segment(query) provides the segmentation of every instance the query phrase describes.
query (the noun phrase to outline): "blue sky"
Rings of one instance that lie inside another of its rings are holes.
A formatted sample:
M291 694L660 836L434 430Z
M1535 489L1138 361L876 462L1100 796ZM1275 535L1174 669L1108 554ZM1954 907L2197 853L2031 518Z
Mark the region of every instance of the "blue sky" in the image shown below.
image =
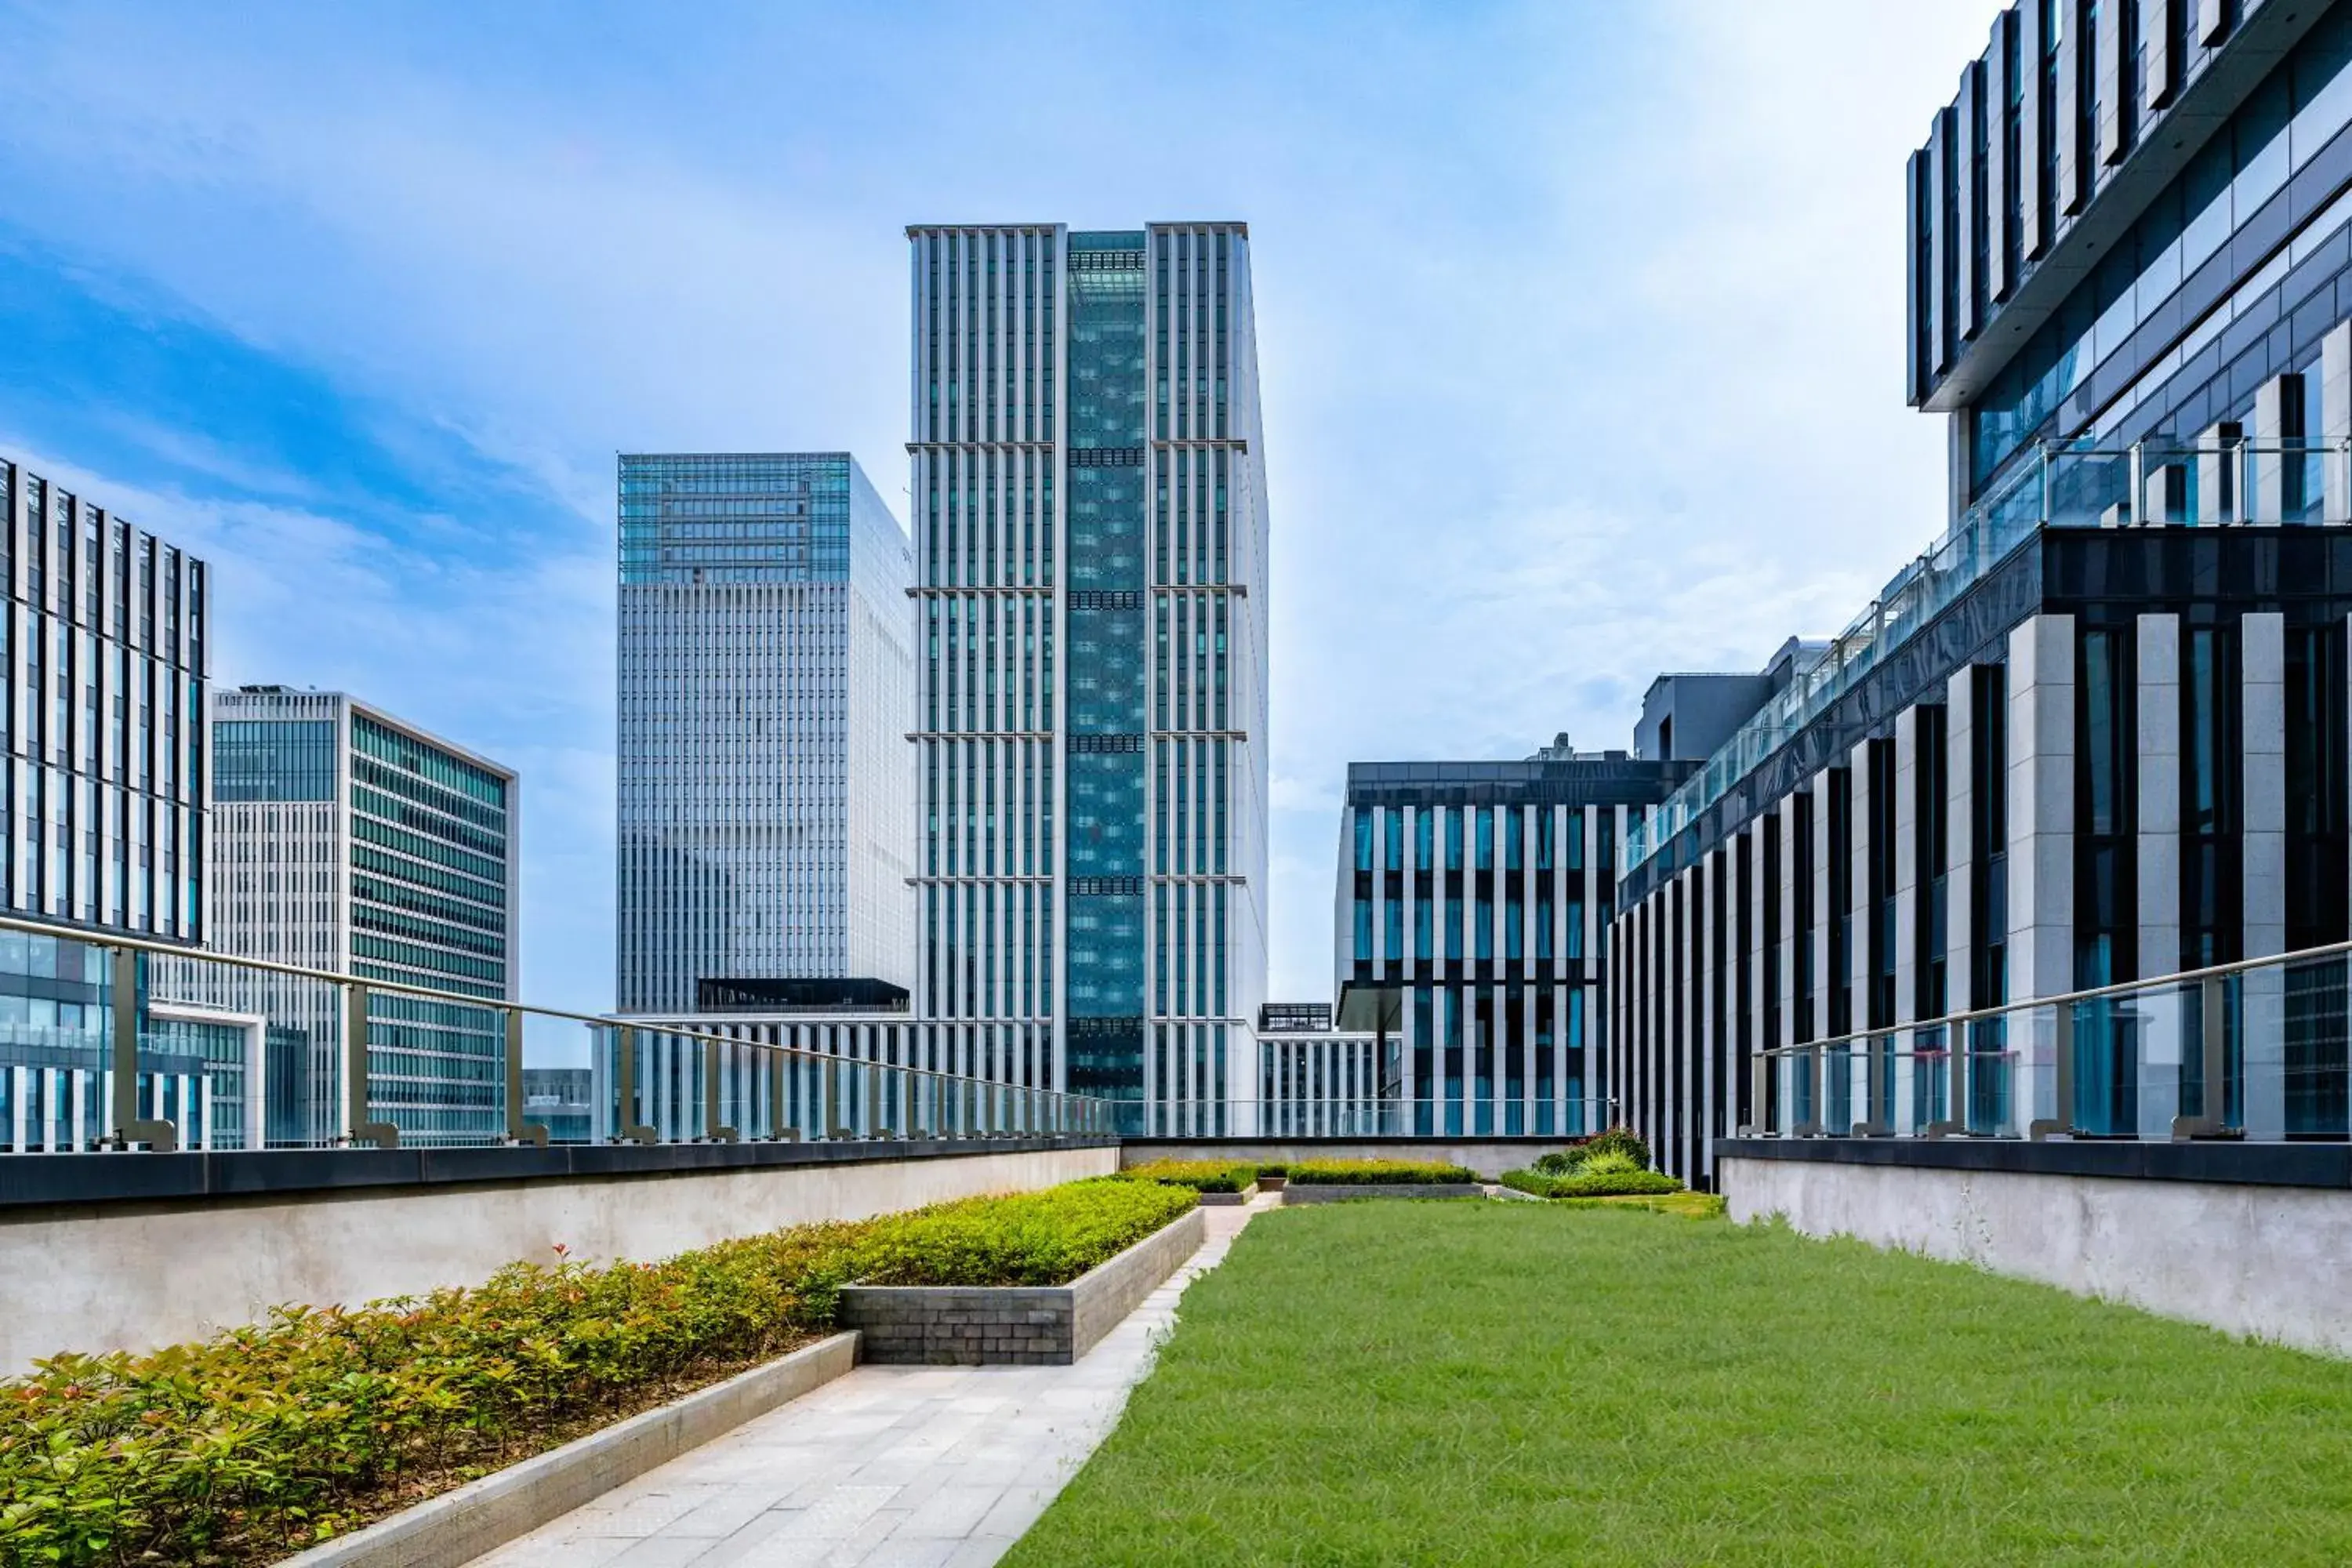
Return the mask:
M348 688L524 772L524 984L532 1000L597 1009L612 995L614 454L620 449L851 449L903 507L908 222L1246 218L1253 231L1274 530L1275 993L1328 995L1335 813L1348 760L1522 755L1563 729L1586 747L1625 745L1642 689L1657 669L1756 666L1786 634L1836 630L1942 524L1943 427L1901 406L1902 163L1990 26L1992 0L1552 0L1540 4L887 6L245 4L232 9L83 3L0 10L10 105L0 130L0 446L214 560L217 678Z

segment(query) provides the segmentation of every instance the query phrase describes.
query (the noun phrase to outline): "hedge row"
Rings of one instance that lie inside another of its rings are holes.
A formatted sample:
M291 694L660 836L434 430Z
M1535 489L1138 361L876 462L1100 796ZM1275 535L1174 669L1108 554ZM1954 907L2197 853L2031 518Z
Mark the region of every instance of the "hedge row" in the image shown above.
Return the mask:
M1621 1170L1553 1176L1536 1171L1521 1170L1505 1173L1499 1179L1502 1185L1546 1198L1572 1198L1679 1193L1684 1190L1682 1183L1661 1173L1641 1170Z
M1479 1179L1468 1168L1456 1164L1402 1161L1367 1160L1358 1161L1323 1160L1290 1163L1287 1179L1290 1185L1428 1184L1475 1183Z
M1118 1173L1123 1178L1181 1186L1202 1193L1241 1193L1255 1184L1261 1171L1254 1163L1162 1160L1129 1167Z
M262 1563L815 1338L833 1328L839 1288L845 1283L1025 1285L1064 1283L1108 1259L1194 1205L1191 1191L1143 1183L1092 1180L1030 1194L967 1200L862 1222L805 1226L701 1248L654 1264L513 1263L483 1284L347 1309L280 1308L265 1322L147 1354L59 1355L0 1385L0 1563Z

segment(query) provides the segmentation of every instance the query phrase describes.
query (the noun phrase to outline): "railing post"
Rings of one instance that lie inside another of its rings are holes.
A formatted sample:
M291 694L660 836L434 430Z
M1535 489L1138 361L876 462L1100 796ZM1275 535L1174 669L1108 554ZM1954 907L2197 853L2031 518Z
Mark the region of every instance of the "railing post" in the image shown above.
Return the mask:
M1947 1101L1944 1117L1931 1120L1921 1131L1922 1136L1931 1139L1943 1139L1964 1131L1960 1041L1964 1026L1946 1021L1941 1026L1946 1058ZM1914 1046L1916 1073L1916 1035L1915 1030Z
M878 1058L870 1058L863 1063L860 1069L865 1079L866 1089L865 1135L869 1141L883 1138L881 1066Z
M2040 1142L2053 1136L2071 1136L2074 1131L2074 1008L2071 1002L2055 1005L2053 1080L2054 1095L2053 1118L2033 1120L2028 1130L2029 1141Z
M519 1008L504 1008L504 1068L507 1110L507 1137L510 1143L546 1147L549 1141L548 1128L525 1121L522 1070L523 1017Z
M1865 1073L1864 1089L1867 1101L1864 1115L1855 1121L1853 1130L1856 1136L1874 1137L1891 1136L1895 1130L1891 1123L1882 1120L1879 1113L1883 1101L1892 1101L1892 1085L1886 1082L1888 1063L1881 1047L1885 1036L1870 1036L1864 1038Z
M705 1141L719 1142L735 1142L740 1139L740 1129L720 1123L719 1044L716 1038L706 1038L703 1043L703 1127Z
M1769 1135L1771 1130L1766 1112L1768 1104L1768 1078L1772 1058L1760 1049L1750 1059L1750 1092L1751 1100L1749 1121L1740 1128L1741 1136L1755 1136L1760 1129Z
M153 1152L174 1152L177 1147L176 1128L171 1121L142 1118L138 1103L138 1000L139 952L129 947L110 948L113 1079L111 1092L111 1147L125 1152L142 1142Z
M656 1130L636 1121L635 1048L635 1031L632 1026L622 1025L615 1027L617 1108L615 1113L614 1142L652 1144L660 1141Z
M399 1131L395 1124L369 1121L368 995L365 985L352 980L344 984L344 1065L345 1114L349 1143L389 1149L398 1147Z
M2202 1079L2200 1114L2194 1117L2175 1116L2170 1136L2176 1141L2217 1136L2226 1131L2225 982L2221 976L2210 976L2200 982L2200 1055Z
M842 1107L838 1088L836 1058L828 1054L822 1059L821 1069L822 1109L819 1120L820 1135L830 1141L845 1141L855 1136L851 1130L835 1121Z

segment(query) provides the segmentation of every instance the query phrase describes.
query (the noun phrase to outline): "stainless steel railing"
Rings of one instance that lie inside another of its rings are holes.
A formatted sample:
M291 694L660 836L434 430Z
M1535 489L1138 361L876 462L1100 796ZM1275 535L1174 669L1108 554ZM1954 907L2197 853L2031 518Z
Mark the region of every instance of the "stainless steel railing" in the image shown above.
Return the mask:
M1869 1028L1761 1051L1751 1059L1751 1135L1769 1136L2105 1138L2180 1140L2223 1137L2266 1141L2352 1138L2352 941Z
M502 1025L503 1142L545 1145L548 1130L527 1120L522 1083L524 1018L536 1017L585 1026L613 1063L614 1142L870 1139L883 1137L984 1139L1046 1132L1099 1134L1114 1130L1109 1102L1095 1097L757 1040L713 1030L621 1019L266 960L226 955L173 943L0 915L0 931L67 942L105 954L110 1087L100 1148L173 1152L182 1142L174 1122L140 1111L142 975L157 959L330 987L340 994L341 1145L396 1148L403 1131L380 1115L370 1080L371 997L395 996L495 1015ZM701 1092L697 1131L670 1139L643 1111L638 1058L650 1048L674 1054L683 1048L699 1059L688 1063ZM731 1080L736 1121L722 1121ZM874 1020L914 1027L904 1014ZM747 1102L745 1085L762 1091Z

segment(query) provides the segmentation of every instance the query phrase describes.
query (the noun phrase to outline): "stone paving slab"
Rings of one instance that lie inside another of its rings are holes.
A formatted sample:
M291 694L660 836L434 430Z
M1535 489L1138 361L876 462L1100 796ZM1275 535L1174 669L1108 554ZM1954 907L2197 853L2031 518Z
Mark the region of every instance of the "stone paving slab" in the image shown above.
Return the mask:
M1130 1389L1146 1373L1190 1280L1222 1260L1235 1234L1279 1194L1263 1194L1249 1205L1203 1210L1208 1238L1185 1264L1075 1364L1060 1366L864 1366L658 1468L476 1562L477 1568L985 1568L1009 1551L1114 1426Z

